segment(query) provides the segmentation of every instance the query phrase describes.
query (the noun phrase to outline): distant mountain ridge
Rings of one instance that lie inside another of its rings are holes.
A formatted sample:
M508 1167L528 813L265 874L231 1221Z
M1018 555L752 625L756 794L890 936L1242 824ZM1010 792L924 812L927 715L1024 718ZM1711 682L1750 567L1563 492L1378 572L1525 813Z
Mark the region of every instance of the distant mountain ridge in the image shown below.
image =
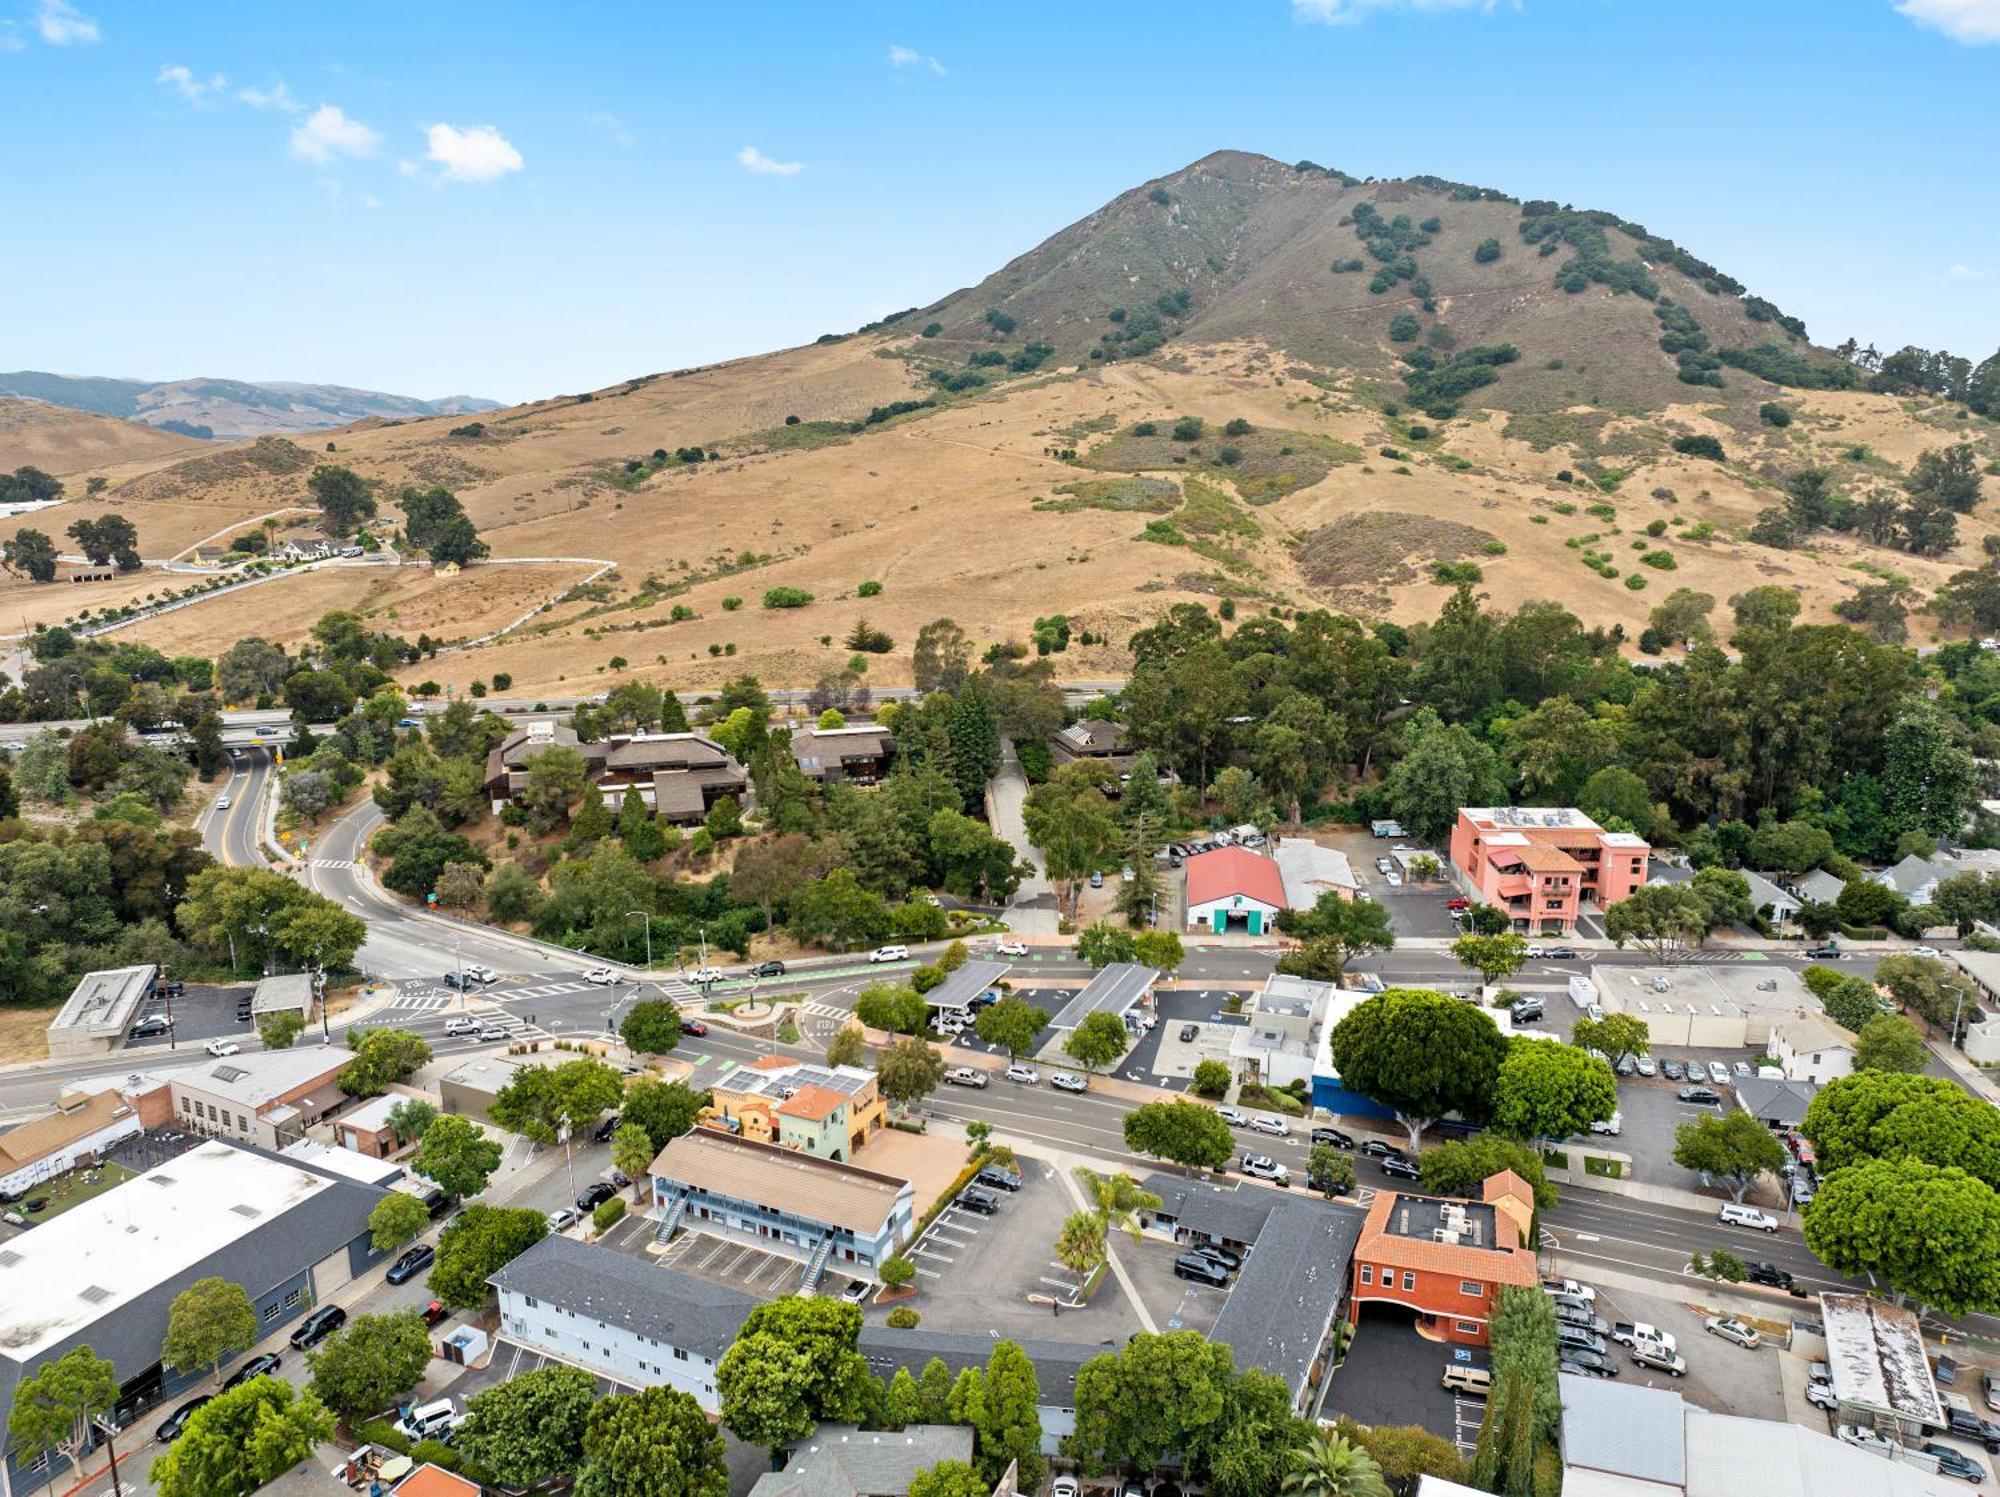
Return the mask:
M490 411L500 408L500 402L462 395L429 400L339 386L291 382L255 382L208 378L162 381L63 376L39 371L0 372L0 394L132 421L185 435L227 440L331 428L367 419L402 420Z

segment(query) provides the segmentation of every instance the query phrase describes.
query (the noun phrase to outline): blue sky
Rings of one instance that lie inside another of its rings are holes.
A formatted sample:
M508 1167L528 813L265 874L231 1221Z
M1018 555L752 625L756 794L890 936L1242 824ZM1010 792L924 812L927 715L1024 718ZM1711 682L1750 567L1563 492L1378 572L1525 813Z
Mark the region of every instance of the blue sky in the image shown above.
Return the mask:
M427 396L464 392L520 400L795 343L967 285L1122 190L1225 146L1323 162L1363 176L1425 172L1616 211L1673 237L1807 320L1818 341L1915 342L1982 358L2000 346L2000 195L1994 191L2000 0L1227 0L1198 3L590 3L110 4L100 0L0 0L0 127L11 230L0 238L0 367L163 378L203 375L335 382Z

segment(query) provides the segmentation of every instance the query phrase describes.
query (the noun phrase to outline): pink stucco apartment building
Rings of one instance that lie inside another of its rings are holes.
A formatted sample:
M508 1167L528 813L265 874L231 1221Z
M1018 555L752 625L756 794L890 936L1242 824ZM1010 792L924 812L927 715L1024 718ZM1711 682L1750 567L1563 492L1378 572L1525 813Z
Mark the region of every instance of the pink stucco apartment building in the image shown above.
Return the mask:
M1468 892L1508 913L1516 930L1531 934L1570 935L1582 910L1601 911L1627 897L1647 881L1650 846L1643 838L1631 833L1606 831L1574 808L1493 807L1460 809L1451 837L1450 856L1455 873Z

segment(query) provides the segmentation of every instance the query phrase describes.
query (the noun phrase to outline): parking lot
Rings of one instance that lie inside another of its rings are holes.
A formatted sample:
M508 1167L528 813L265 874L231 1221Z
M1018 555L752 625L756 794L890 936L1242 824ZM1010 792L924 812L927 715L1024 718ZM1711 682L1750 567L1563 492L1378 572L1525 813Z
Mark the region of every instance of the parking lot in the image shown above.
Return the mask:
M1172 1267L1183 1246L1151 1238L1138 1243L1122 1237L1116 1246L1160 1332L1194 1330L1206 1335L1211 1331L1225 1303L1228 1291L1177 1278Z
M711 1236L695 1229L681 1232L657 1259L661 1265L748 1292L771 1298L797 1290L805 1265L799 1258L762 1249L738 1239ZM639 1246L643 1246L645 1234L641 1233Z
M1112 1339L1120 1342L1142 1327L1113 1274L1105 1277L1088 1307L1058 1312L1048 1304L1030 1304L1029 1297L1067 1299L1075 1292L1076 1277L1054 1260L1053 1247L1063 1222L1077 1204L1049 1164L1031 1159L1022 1161L1022 1188L1016 1192L994 1191L998 1211L989 1217L955 1205L946 1208L907 1256L917 1268L916 1297L905 1302L921 1314L925 1328L1080 1339ZM1114 1247L1128 1264L1134 1244L1121 1236ZM866 1313L877 1321L887 1315L888 1306L871 1306Z
M220 1037L244 1040L255 1034L251 1022L236 1017L240 1000L248 996L253 989L245 985L222 986L191 983L170 1001L154 995L141 1004L135 1016L135 1022L154 1017L167 1018L170 1006L173 1033L127 1038L124 1048L129 1051L176 1050L195 1048L205 1041Z
M1401 1425L1415 1423L1458 1444L1462 1451L1471 1451L1484 1410L1484 1400L1454 1395L1441 1386L1442 1370L1452 1356L1452 1349L1417 1335L1413 1313L1390 1306L1371 1303L1362 1305L1359 1323L1344 1361L1326 1382L1318 1417L1330 1420L1343 1412L1362 1424ZM1470 1349L1475 1365L1485 1365L1484 1349Z
M1375 865L1378 858L1388 857L1392 849L1421 847L1414 839L1377 839L1365 830L1326 833L1318 837L1348 856L1362 893L1385 906L1395 933L1399 938L1422 937L1454 938L1459 933L1445 905L1456 891L1441 871L1448 866L1448 849L1430 849L1440 863L1441 877L1424 886L1406 880L1393 887Z

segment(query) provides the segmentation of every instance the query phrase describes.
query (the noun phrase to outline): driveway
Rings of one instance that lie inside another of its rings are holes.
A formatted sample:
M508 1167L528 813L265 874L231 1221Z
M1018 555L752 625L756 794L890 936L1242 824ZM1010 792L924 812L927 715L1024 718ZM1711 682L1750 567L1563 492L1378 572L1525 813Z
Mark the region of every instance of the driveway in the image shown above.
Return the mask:
M1387 1306L1364 1304L1351 1346L1342 1364L1327 1381L1318 1417L1330 1419L1343 1412L1362 1424L1395 1426L1415 1423L1454 1442L1463 1453L1471 1453L1484 1412L1484 1400L1455 1395L1441 1386L1442 1369L1457 1351L1470 1356L1476 1365L1486 1365L1484 1348L1456 1348L1418 1336L1412 1313Z
M1046 875L1041 857L1026 835L1023 807L1029 788L1010 739L1003 742L1003 763L989 788L993 832L1011 844L1034 871L1024 879L1011 900L1005 915L1009 924L1016 933L1055 934L1059 931L1055 893Z

